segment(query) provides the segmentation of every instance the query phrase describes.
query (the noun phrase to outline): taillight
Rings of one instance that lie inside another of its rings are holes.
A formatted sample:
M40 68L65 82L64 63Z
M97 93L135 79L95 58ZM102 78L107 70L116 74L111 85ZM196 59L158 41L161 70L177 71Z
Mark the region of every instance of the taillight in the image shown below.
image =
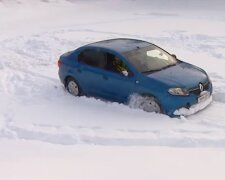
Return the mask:
M58 66L59 68L62 64L62 61L60 60L58 60Z

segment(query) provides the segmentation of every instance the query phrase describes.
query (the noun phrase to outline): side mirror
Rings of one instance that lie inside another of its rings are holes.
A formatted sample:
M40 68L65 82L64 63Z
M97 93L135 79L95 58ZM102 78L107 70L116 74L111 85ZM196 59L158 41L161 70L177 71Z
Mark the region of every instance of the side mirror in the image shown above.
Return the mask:
M177 58L177 56L175 54L171 54L171 56L175 58L176 60Z

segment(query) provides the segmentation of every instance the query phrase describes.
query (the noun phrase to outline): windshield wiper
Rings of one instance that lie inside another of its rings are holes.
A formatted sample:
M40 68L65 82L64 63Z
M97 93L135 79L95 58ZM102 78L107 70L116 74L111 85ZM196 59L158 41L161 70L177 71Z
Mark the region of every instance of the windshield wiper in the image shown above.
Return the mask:
M171 64L167 66L163 67L162 68L153 70L147 71L142 72L143 74L152 73L166 69L170 67L175 66L180 62L178 60L175 64Z
M155 72L163 70L161 69L163 68L159 69L147 71L141 72L144 74L152 73Z

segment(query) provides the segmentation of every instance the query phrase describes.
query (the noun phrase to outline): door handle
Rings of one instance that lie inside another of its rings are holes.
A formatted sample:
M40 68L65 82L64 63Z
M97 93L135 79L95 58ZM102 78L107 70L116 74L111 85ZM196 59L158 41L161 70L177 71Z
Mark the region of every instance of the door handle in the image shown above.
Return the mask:
M103 76L103 77L104 80L108 80L108 77L107 76Z

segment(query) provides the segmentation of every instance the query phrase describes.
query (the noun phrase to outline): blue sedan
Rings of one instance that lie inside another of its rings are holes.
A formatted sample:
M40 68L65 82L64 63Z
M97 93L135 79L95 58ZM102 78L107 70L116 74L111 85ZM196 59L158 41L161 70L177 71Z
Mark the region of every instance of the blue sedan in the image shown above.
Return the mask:
M60 79L69 93L75 96L85 95L107 100L131 105L149 112L163 113L170 116L189 115L205 108L212 100L212 84L206 72L200 68L177 59L176 56L171 54L159 47L146 41L131 39L120 38L118 39L113 39L92 43L81 47L73 51L63 54L58 61Z

